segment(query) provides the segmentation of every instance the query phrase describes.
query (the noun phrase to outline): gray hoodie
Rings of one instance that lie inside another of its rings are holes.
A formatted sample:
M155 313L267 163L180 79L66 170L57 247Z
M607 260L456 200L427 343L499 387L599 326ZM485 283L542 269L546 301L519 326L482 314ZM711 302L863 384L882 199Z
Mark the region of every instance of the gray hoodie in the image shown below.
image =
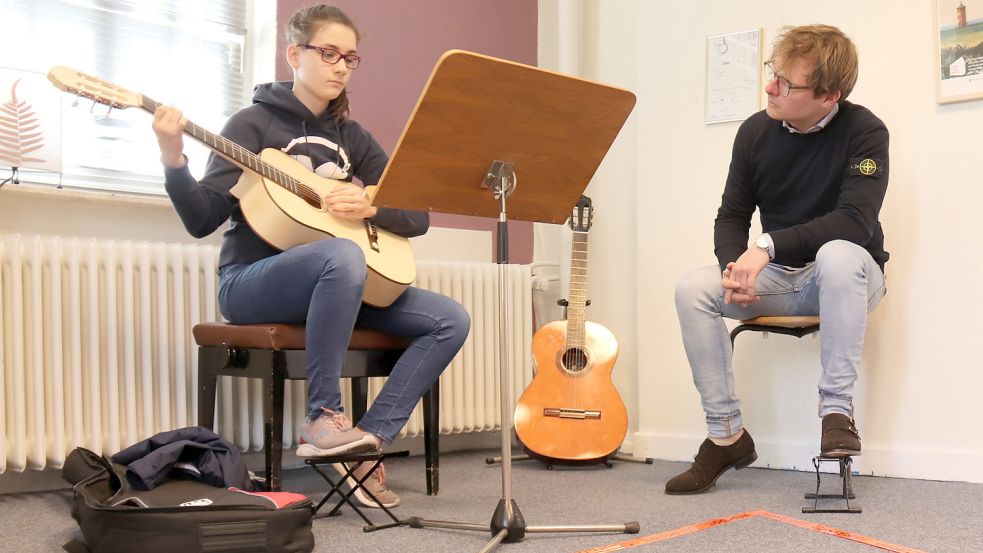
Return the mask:
M257 153L266 148L276 148L289 154L320 176L351 182L354 176L367 185L377 184L388 161L387 155L369 133L353 120L348 119L339 124L329 109L320 117L316 117L293 95L291 82L278 82L258 85L254 90L253 103L230 117L220 134L253 153ZM192 236L199 238L209 235L227 220L231 222L223 237L219 265L254 262L280 252L260 238L245 221L238 200L229 191L237 182L242 170L214 153L210 156L203 179L196 181L186 166L179 169L165 169L165 188L185 227ZM422 235L429 229L429 215L425 212L380 208L371 222L397 234L408 237Z

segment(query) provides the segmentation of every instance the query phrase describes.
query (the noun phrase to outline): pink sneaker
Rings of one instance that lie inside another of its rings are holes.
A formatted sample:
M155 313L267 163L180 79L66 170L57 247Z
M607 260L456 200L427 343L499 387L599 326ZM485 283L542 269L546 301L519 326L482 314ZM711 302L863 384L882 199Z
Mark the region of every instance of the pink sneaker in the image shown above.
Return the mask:
M379 502L388 509L399 505L400 499L395 493L385 486L385 465L381 464L354 493L354 497L363 505L367 507L380 508ZM362 479L375 461L365 461L357 464L350 477L345 481L349 488L353 485L350 478ZM348 463L336 463L332 465L338 473L344 476L349 465ZM365 492L366 488L373 496ZM378 498L378 504L372 497Z
M314 421L309 421L301 427L300 443L295 454L300 457L313 457L376 451L376 442L373 436L357 428L353 428L347 416L322 407L323 414Z

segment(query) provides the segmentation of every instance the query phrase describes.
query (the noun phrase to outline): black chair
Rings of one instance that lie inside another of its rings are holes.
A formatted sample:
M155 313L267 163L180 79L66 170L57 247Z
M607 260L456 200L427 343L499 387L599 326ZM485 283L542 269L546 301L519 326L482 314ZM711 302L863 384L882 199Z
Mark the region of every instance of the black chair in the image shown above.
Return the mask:
M306 356L305 329L304 325L269 324L237 325L225 323L204 323L194 326L193 333L199 348L198 401L199 425L211 429L214 425L217 376L260 378L263 383L264 448L267 483L270 490L279 490L282 472L284 385L286 379L306 379ZM408 340L369 329L355 328L341 377L351 379L353 422L357 422L367 409L368 377L387 377L407 345ZM439 487L439 382L435 383L423 397L424 429L427 495L437 495Z

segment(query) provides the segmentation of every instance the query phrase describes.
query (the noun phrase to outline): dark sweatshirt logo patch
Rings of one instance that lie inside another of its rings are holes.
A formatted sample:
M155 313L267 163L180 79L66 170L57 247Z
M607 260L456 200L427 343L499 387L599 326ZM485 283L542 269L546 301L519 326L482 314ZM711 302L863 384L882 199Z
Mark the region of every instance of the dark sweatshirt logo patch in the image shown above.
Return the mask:
M881 178L885 168L885 163L881 160L873 158L852 158L848 164L847 173L850 175L864 176Z

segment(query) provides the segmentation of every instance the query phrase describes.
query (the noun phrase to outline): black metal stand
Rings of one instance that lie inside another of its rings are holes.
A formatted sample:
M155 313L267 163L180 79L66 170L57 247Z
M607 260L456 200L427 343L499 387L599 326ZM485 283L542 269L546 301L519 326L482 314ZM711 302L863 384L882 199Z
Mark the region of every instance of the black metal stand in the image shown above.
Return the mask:
M852 486L852 457L830 457L818 456L813 458L813 464L816 470L816 477L817 481L815 493L806 493L805 498L814 500L813 507L802 507L802 513L862 513L862 508L856 505L851 506L850 500L855 498ZM821 475L819 466L824 462L839 462L839 473L842 480L842 492L838 494L820 494ZM819 508L819 499L840 499L845 501L845 508Z
M575 525L527 526L516 502L512 497L511 478L511 442L513 409L510 394L511 386L509 335L509 303L507 266L509 262L508 249L508 225L506 200L515 190L517 181L512 162L495 161L491 164L481 188L489 188L500 205L499 219L497 225L497 247L499 310L500 317L499 328L501 409L502 495L489 525L423 519L419 517L411 517L405 521L410 527L419 528L428 527L491 532L492 538L479 553L487 553L503 542L510 543L521 541L527 533L583 532L619 532L631 534L639 533L640 527L637 522L605 525Z
M381 465L385 457L405 457L409 455L409 451L399 451L386 453L380 452L357 454L347 454L309 458L304 462L313 468L331 487L330 491L314 508L316 514L330 498L338 495L340 499L328 513L316 516L319 518L340 515L341 506L347 503L366 523L362 531L367 532L406 525L408 522L399 520L364 484ZM351 498L359 490L363 491L394 522L389 524L376 525L367 517ZM326 464L341 464L344 469L344 473L339 480L335 481L333 477L323 471L319 466ZM354 474L355 469L361 462L372 463L369 469L361 478L357 478ZM348 481L350 489L347 493L343 492L342 487Z
M11 176L1 182L0 183L0 188L9 183L16 184L20 184L19 177L19 167L11 167L11 172L12 170Z

